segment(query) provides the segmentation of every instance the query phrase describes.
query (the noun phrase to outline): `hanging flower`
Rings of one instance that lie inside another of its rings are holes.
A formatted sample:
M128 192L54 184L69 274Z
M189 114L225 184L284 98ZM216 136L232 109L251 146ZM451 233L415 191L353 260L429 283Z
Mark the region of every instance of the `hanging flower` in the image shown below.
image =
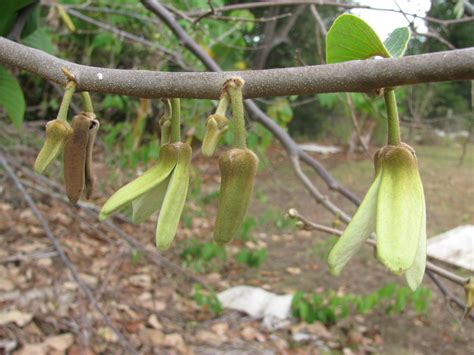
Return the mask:
M169 248L176 234L187 193L189 182L192 151L189 144L178 142L165 144L161 148L158 163L139 177L124 186L114 193L106 202L100 212L99 219L103 220L113 213L131 204L133 209L132 220L136 223L142 223L161 207L156 230L156 244L159 250L165 250Z
M329 254L328 262L332 273L336 275L340 273L342 269L353 255L357 252L374 231L376 233L376 251L377 257L389 270L398 275L404 274L409 287L414 290L418 287L422 280L424 274L426 261L426 214L423 188L418 170L416 157L413 149L405 143L400 143L396 145L388 145L378 151L375 155L375 178L367 193L353 218L340 238Z

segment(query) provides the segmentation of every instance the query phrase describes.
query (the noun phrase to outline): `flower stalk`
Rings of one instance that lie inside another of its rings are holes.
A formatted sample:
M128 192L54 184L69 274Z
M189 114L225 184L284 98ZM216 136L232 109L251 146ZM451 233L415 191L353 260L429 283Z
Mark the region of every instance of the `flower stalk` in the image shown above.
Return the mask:
M388 139L387 144L392 145L396 145L400 144L401 140L399 119L396 98L394 89L390 88L384 90L384 97L386 108L387 113L388 135Z

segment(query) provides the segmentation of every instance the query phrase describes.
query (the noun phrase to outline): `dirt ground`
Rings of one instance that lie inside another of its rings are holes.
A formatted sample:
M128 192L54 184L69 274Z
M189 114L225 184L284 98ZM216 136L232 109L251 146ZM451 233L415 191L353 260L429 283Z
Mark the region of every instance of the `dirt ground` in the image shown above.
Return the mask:
M329 328L321 324L306 325L295 320L282 329L271 331L264 329L260 322L237 312L226 310L219 316L196 304L191 294L197 278L217 291L243 284L261 286L275 293L336 291L342 293L367 294L392 281L403 287L403 280L391 275L377 263L368 247L349 264L339 278L334 278L328 272L324 256L332 245L331 238L319 232L310 232L288 227L283 216L289 208L295 208L312 220L327 225L337 225L338 221L309 196L295 177L282 151L277 147L270 149L264 168L259 172L251 214L256 217L256 226L250 231L251 242L237 241L227 248L231 256L243 247L267 247L268 258L259 269L252 269L230 261L215 270L197 274L183 266L179 255L190 237L209 242L217 202L199 203L200 196L211 196L218 188L218 168L215 160L207 161L198 155L194 158L195 174L201 176L199 187L190 193L175 247L161 257L153 253L154 220L137 227L120 218L113 219L114 225L98 222L96 209L126 177L112 178L109 166L99 159L97 167L103 189L90 201L73 208L65 199L61 184L61 165L56 163L49 172L50 180L38 178L31 170L37 149L31 142L36 139L17 139L7 133L2 138L1 151L47 221L52 232L103 310L132 346L140 353L225 354L351 354L355 353L412 354L468 354L474 340L474 322L462 320L462 312L448 304L427 276L422 284L433 293L428 315L417 315L410 306L403 314L387 314L379 307L367 314L352 314ZM110 329L66 269L41 226L8 176L2 169L0 187L0 353L35 354L98 354L130 353ZM416 147L427 200L428 235L432 236L462 224L474 223L474 150L472 144L462 167L458 166L459 146ZM315 156L345 185L362 197L369 185L373 173L371 161L362 154L350 157L341 155ZM346 211L353 213L354 207L347 200L325 189L321 181L308 170L308 174L321 190ZM296 341L294 335L302 330L311 336L307 340ZM30 137L41 137L41 129L35 126L28 129ZM446 281L446 285L460 296L462 290ZM270 222L262 223L268 210L273 214Z

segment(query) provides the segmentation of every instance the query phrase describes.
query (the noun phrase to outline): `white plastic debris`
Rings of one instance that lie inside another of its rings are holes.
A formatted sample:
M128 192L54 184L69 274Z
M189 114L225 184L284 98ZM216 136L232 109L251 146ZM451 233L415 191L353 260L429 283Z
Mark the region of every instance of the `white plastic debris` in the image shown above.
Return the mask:
M257 319L263 319L264 326L270 329L275 329L282 326L291 315L291 304L293 295L278 295L267 291L259 287L243 286L237 286L219 293L217 296L223 307L243 312Z
M312 143L309 143L305 144L300 144L299 146L302 150L310 152L318 153L323 154L332 154L341 152L344 150L340 147L334 146L326 146Z
M474 271L474 225L463 225L455 228L428 240L427 252L428 256L471 271Z

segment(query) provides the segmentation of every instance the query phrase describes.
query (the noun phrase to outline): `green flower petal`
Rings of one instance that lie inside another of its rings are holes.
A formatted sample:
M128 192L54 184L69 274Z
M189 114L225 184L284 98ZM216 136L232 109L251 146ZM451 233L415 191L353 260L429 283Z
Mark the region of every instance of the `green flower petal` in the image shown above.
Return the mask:
M175 237L179 222L186 198L189 184L192 151L190 146L185 143L176 143L179 147L178 161L171 177L165 196L159 216L156 229L156 245L159 250L164 250L168 249Z
M351 221L348 225L344 232L330 252L328 259L328 263L332 274L338 275L349 260L355 255L365 242L375 230L377 203L377 196L382 175L378 173L362 202Z
M228 129L228 124L229 120L225 116L217 114L209 116L206 123L206 129L204 137L202 143L202 152L205 157L211 157L214 153L219 141Z
M425 201L423 201L423 216L421 229L420 234L420 238L416 255L415 260L412 266L407 270L405 274L405 278L409 287L414 292L422 282L425 271L426 265L427 242L426 227L426 212ZM421 178L420 183L421 185ZM423 198L424 200L424 193Z
M177 164L179 153L179 143L165 144L161 149L159 159L157 165L148 170L142 175L119 189L108 199L102 208L99 215L99 219L103 220L109 216L112 213L122 208L134 200L163 182L171 173Z
M133 213L132 214L132 221L138 225L146 220L155 212L162 206L165 196L171 178L171 174L167 179L155 187L132 202Z
M407 270L414 262L420 240L420 231L422 226L424 202L423 189L419 178L416 159L411 151L401 144L386 151L382 158L382 171L380 187L377 202L376 235L377 256L382 263L394 273L400 274Z
M46 138L45 142L38 155L34 164L34 170L38 173L42 174L46 169L59 154L63 149L65 142L67 138L72 132L72 128L66 121L55 119L56 120L49 121L46 125Z

